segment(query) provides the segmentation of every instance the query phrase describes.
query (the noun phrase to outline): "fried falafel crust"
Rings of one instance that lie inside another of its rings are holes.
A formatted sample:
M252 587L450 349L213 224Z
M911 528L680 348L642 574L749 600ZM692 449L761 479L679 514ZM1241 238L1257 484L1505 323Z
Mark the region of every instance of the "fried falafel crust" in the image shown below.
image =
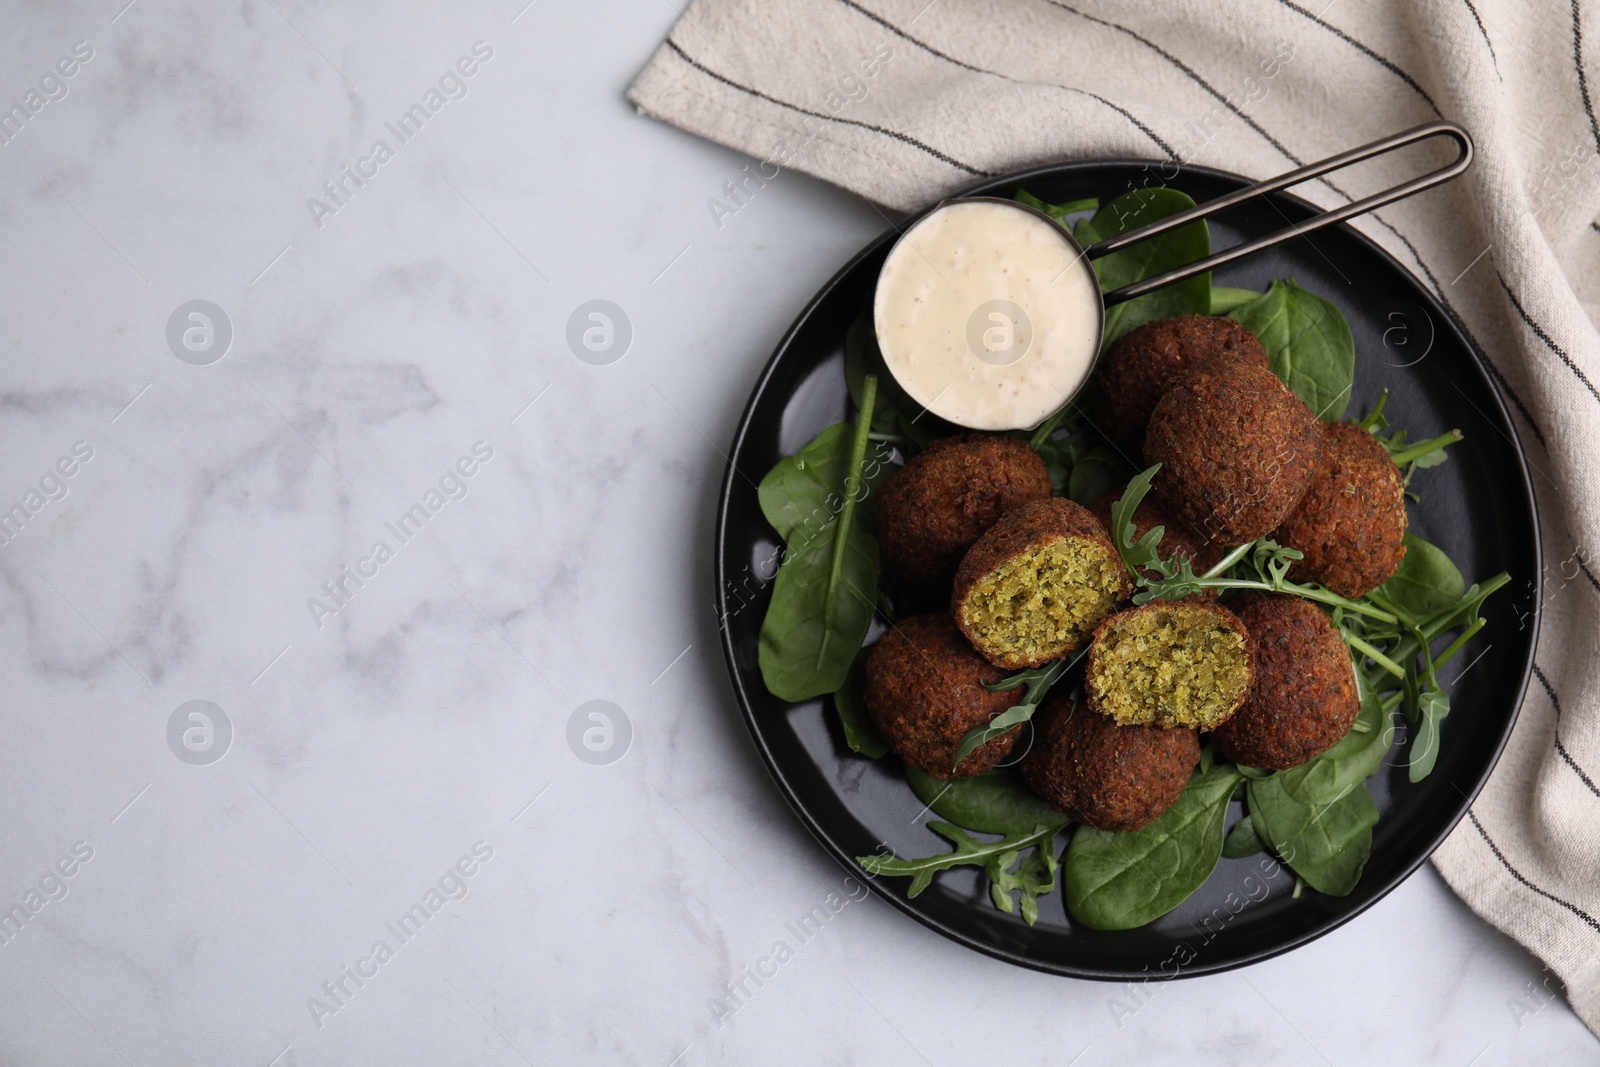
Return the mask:
M1151 417L1144 449L1145 461L1163 465L1153 485L1162 504L1202 536L1226 548L1268 535L1284 521L1305 493L1320 457L1321 436L1314 414L1269 369L1239 360L1211 364L1194 370L1164 394Z
M903 762L939 779L971 777L988 771L1007 755L1016 742L1020 726L985 742L955 766L959 743L967 732L984 724L1022 699L1023 689L991 693L984 685L1002 681L1007 673L976 654L945 611L906 618L890 628L870 650L865 665L865 704L880 733Z
M997 666L1012 669L1039 666L1083 645L1099 621L1130 593L1133 585L1105 530L1087 509L1066 498L1050 498L1025 504L1003 516L964 556L956 576L951 604L956 625L982 656Z
M1046 464L1028 444L1005 436L972 434L935 440L887 479L873 498L873 516L885 567L896 590L914 602L939 603L946 601L962 556L1003 514L1024 503L1049 497L1052 489Z
M1183 315L1142 324L1117 340L1104 352L1087 386L1084 405L1094 425L1131 460L1141 455L1149 419L1163 394L1186 372L1220 358L1239 358L1266 368L1269 360L1257 337L1233 319L1207 315Z
M1085 825L1105 831L1122 832L1138 830L1160 816L1181 796L1200 757L1198 733L1195 729L1120 725L1060 691L1050 695L1033 719L1036 740L1019 767L1024 781L1056 810Z
M1359 426L1327 420L1319 424L1322 441L1321 456L1306 493L1272 537L1281 544L1300 550L1305 557L1293 564L1289 576L1296 581L1314 581L1345 597L1359 598L1379 586L1396 572L1405 551L1403 541L1408 525L1402 475L1380 440Z
M1213 733L1220 752L1237 763L1274 771L1297 766L1324 752L1349 732L1360 709L1351 659L1345 645L1325 613L1308 600L1283 594L1249 594L1228 604L1251 632L1257 674L1250 694L1238 711Z

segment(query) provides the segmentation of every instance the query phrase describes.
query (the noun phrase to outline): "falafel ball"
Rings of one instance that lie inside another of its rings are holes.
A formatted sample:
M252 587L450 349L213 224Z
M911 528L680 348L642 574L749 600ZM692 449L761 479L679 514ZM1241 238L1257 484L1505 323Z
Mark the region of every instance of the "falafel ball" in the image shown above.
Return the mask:
M1095 632L1087 658L1085 685L1090 707L1120 724L1194 727L1213 730L1236 713L1250 691L1254 672L1249 631L1237 616L1219 605L1187 600L1171 604L1153 603L1118 613L1104 620Z
M1086 508L1062 497L1029 502L1005 514L981 537L963 559L957 573L951 607L956 624L977 651L992 664L1009 669L1037 667L1083 645L1095 627L1132 589L1131 580L1102 525Z
M1191 314L1145 323L1122 336L1104 352L1087 386L1084 406L1093 424L1130 459L1140 456L1150 416L1164 393L1187 371L1220 358L1237 357L1266 368L1269 360L1256 335L1234 320L1218 316Z
M907 618L889 629L869 652L865 665L865 701L869 714L882 735L902 761L938 779L971 777L988 771L1009 753L1017 738L1019 726L984 743L955 766L960 741L969 730L981 726L1022 699L1023 688L993 693L984 687L1003 680L1006 674L977 655L958 631L946 611Z
M1249 630L1257 670L1254 687L1239 711L1213 733L1220 752L1237 763L1269 770L1285 769L1302 764L1328 749L1348 733L1358 715L1359 703L1351 657L1327 615L1308 600L1284 594L1250 594L1229 603Z
M1059 690L1051 694L1033 718L1035 741L1019 768L1025 783L1053 807L1084 825L1111 832L1138 830L1158 817L1180 798L1201 755L1197 729L1143 725L1121 726Z
M957 567L965 553L1001 515L1023 503L1051 496L1051 484L1045 462L1026 443L1004 436L974 434L935 440L887 479L874 497L873 513L885 567L897 590L910 599L942 603L948 596Z
M1164 527L1157 551L1164 559L1176 555L1188 560L1197 575L1204 573L1222 559L1223 552L1171 516L1147 494L1140 502L1132 517L1135 541L1141 538L1151 529L1158 526ZM1088 506L1115 541L1111 510L1126 490L1125 485L1099 497ZM1204 590L1194 598L1213 600L1217 598L1217 590ZM1159 577L1153 568L1144 568L1144 574L1153 579Z
M1293 566L1289 576L1298 581L1314 581L1339 594L1356 599L1375 589L1395 573L1404 554L1403 538L1408 526L1402 475L1381 441L1357 425L1335 421L1321 422L1322 456L1303 499L1273 535L1274 540L1305 553Z
M1289 516L1309 485L1319 459L1321 439L1314 413L1267 368L1240 359L1207 364L1189 373L1162 397L1151 417L1144 449L1145 461L1163 465L1153 485L1165 507L1207 539L1229 548L1269 534Z

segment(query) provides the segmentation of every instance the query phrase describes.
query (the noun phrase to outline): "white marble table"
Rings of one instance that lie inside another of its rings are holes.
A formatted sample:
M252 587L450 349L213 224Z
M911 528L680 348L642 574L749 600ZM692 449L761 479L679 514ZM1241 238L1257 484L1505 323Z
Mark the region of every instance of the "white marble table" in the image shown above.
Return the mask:
M788 174L726 218L706 207L747 160L634 115L621 93L677 15L671 3L407 5L108 0L8 8L0 41L0 102L19 102L0 148L0 508L22 507L0 533L0 653L5 733L0 749L0 905L20 904L0 944L0 1064L106 1064L927 1063L1507 1063L1600 1062L1600 1047L1542 982L1538 963L1470 914L1427 869L1358 921L1292 956L1221 977L1169 984L1131 1015L1125 990L1026 973L947 943L873 899L850 905L720 1026L707 1002L843 879L778 797L738 721L715 640L708 545L724 447L759 365L813 289L884 223L868 204ZM570 717L589 700L612 701L632 725L621 760L585 763L568 743ZM566 341L574 309L599 298L624 309L632 340L582 360Z

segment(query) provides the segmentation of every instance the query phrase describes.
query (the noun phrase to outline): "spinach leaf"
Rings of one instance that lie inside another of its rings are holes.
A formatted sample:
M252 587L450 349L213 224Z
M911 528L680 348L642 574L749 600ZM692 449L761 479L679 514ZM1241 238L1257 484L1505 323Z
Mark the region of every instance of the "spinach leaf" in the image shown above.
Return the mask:
M848 328L845 339L843 368L848 392L852 402L859 410L862 406L865 378L875 374L879 383L879 392L874 407L873 432L888 434L896 433L900 413L907 411L915 414L920 408L911 401L888 370L876 340L870 302Z
M1108 292L1206 257L1210 252L1209 230L1203 219L1096 260L1094 266L1102 292ZM1078 225L1074 235L1083 247L1138 228L1194 206L1194 201L1184 193L1168 188L1137 189L1116 198ZM1103 344L1108 345L1138 325L1158 319L1184 314L1208 314L1211 307L1210 273L1206 272L1164 287L1156 291L1107 309Z
M1464 594L1464 581L1458 569L1442 550L1407 532L1403 541L1405 552L1394 575L1379 587L1379 594L1418 618L1425 617L1458 601Z
M759 636L758 661L767 689L782 700L797 702L839 689L868 631L876 603L879 562L877 541L857 518L857 503L867 490L862 474L876 391L876 376L866 377L861 412L851 441L843 481L826 486L829 491L842 490L838 513L812 532L808 523L792 523L787 496L782 505L762 509L788 524L788 548L774 580L772 596ZM813 499L823 480L802 449L798 469L780 476L798 500ZM834 478L838 473L836 445L841 439L836 433L825 462L817 464ZM788 457L763 481L764 485L796 457Z
M1105 445L1098 445L1077 458L1071 469L1067 484L1067 495L1075 502L1087 506L1095 499L1124 482L1128 476L1128 462L1114 449Z
M973 778L938 780L915 768L906 767L906 778L916 796L938 816L972 831L1002 834L1022 833L1038 827L1052 825L1059 829L1070 823L1069 818L1056 812L1027 787L1014 769L1001 768Z
M1057 204L1051 204L1023 190L1019 190L1013 198L1018 202L1024 204L1048 215L1065 225L1066 216L1085 211L1094 211L1099 205L1098 198L1089 198Z
M1009 834L994 842L986 842L951 824L937 821L928 823L929 828L952 842L955 850L945 854L908 860L895 856L870 855L856 857L858 864L870 875L908 876L913 879L906 895L913 899L930 885L934 874L957 866L974 865L983 867L991 884L991 896L997 908L1008 913L1012 910L1011 891L1020 890L1023 896L1022 915L1031 926L1037 916L1036 897L1055 889L1055 863L1053 855L1053 840L1060 827L1052 825L1036 826L1027 831ZM1022 851L1034 846L1047 855L1043 862L1026 860L1018 871L1011 873L1010 868Z
M1075 920L1095 929L1120 930L1143 925L1174 909L1209 877L1221 854L1228 801L1242 776L1232 765L1216 764L1208 772L1194 774L1180 799L1156 820L1138 831L1116 834L1081 826L1074 834L1063 859L1068 911Z
M1341 419L1350 397L1354 371L1354 344L1347 322L1336 306L1300 288L1290 278L1273 281L1266 294L1232 311L1229 315L1256 335L1266 350L1272 371L1321 419Z
M1246 813L1228 832L1223 842L1222 857L1234 859L1247 857L1265 850L1266 846L1255 830L1251 816Z
M1212 286L1210 314L1220 316L1227 315L1238 308L1257 299L1264 294L1249 289Z
M1379 815L1363 781L1354 784L1338 795L1313 803L1304 803L1290 792L1283 772L1267 777L1248 781L1248 799L1253 825L1259 834L1297 875L1316 890L1334 896L1346 895L1355 888L1371 850L1373 828Z
M1364 781L1377 771L1394 740L1395 725L1377 693L1358 670L1356 674L1361 703L1354 729L1323 754L1300 766L1250 780L1247 789L1253 829L1310 886L1331 895L1343 895L1353 890L1371 850L1371 827L1377 822L1377 812Z
M848 747L856 753L877 760L887 753L888 747L871 718L864 703L865 677L865 662L870 650L869 646L858 650L844 682L833 694L833 701Z
M756 490L761 511L783 540L792 545L809 539L821 531L843 508L845 486L850 470L855 430L848 422L830 425L797 453L782 458L764 477ZM860 467L862 478L861 497L869 496L897 467L889 461L893 451L881 442L870 442Z

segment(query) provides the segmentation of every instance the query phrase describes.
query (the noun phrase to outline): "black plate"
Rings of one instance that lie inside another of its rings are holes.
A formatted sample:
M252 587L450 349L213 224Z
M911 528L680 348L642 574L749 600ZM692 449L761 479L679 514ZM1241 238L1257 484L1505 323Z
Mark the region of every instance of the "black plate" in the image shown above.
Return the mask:
M1381 815L1366 871L1352 894L1335 898L1310 891L1292 900L1293 875L1261 857L1222 861L1207 883L1174 912L1141 929L1118 932L1092 931L1069 922L1060 890L1042 899L1036 926L992 908L976 868L944 872L915 900L905 899L906 878L871 881L878 895L931 929L996 958L1053 973L1107 979L1204 974L1259 961L1305 944L1360 914L1413 872L1461 819L1497 761L1515 720L1533 664L1541 561L1531 482L1507 412L1472 345L1436 300L1391 255L1342 224L1218 271L1214 283L1258 289L1284 275L1339 306L1351 325L1357 348L1356 386L1349 412L1365 412L1382 387L1391 389L1386 414L1420 440L1459 426L1466 435L1444 466L1417 475L1421 501L1410 508L1411 529L1446 550L1470 582L1506 570L1513 582L1488 602L1486 630L1446 670L1454 709L1443 724L1441 752L1433 774L1416 786L1407 782L1398 747L1369 784ZM828 282L784 337L756 386L734 441L719 508L715 565L725 654L743 716L773 777L803 822L832 855L860 877L854 858L886 844L904 857L946 852L949 844L924 827L925 815L892 756L875 762L850 754L827 698L791 705L767 693L757 667L757 642L780 544L758 508L755 485L775 462L848 413L841 352L846 329L867 301L894 232L873 242ZM1007 197L1022 187L1052 203L1097 196L1105 200L1155 180L1152 164L1112 161L1047 167L987 182L967 193ZM1247 203L1211 222L1215 249L1264 234L1317 212L1301 199L1281 193ZM1203 202L1248 183L1238 175L1185 166L1167 184Z

